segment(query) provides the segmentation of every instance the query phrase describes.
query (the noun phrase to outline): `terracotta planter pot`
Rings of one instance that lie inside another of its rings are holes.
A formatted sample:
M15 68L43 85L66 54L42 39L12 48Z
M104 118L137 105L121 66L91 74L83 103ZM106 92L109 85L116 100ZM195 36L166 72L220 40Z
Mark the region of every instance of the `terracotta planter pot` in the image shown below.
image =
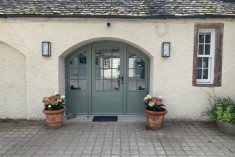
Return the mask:
M65 106L64 108L60 110L50 111L44 109L43 112L45 113L46 117L46 122L47 122L49 127L53 129L61 127L61 125L63 124L64 114L64 113L66 110Z
M156 130L161 129L164 119L164 117L167 112L166 108L165 110L160 112L156 112L145 109L145 111L147 115L147 120L148 126L152 129Z

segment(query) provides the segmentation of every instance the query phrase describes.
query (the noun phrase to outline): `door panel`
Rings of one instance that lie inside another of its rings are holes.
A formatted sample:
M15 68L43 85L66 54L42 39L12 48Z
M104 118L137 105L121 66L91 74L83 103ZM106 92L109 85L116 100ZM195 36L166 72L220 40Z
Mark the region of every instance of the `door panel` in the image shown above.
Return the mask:
M89 103L89 96L87 91L83 92L80 92L78 95L78 92L72 91L70 92L68 97L69 101L68 113L81 114L85 114L86 116L89 112L89 106L88 101Z
M68 113L83 114L89 114L89 106L90 98L89 94L90 90L89 91L90 85L90 75L89 71L90 65L89 67L90 61L90 51L89 47L86 47L76 52L68 59L68 87L68 100L69 104L68 109Z
M148 77L148 71L147 73L148 65L148 58L140 52L138 50L128 47L127 48L127 54L126 52L127 58L127 64L128 66L126 67L127 71L127 93L126 98L127 96L126 110L126 114L142 114L144 113L144 109L143 98L147 95L149 91L148 86L148 81L147 83Z
M126 114L129 115L139 115L144 114L144 105L143 98L149 93L144 91L134 92L129 92L131 91L127 92L127 97Z
M101 44L96 44L92 45L92 55L96 57L92 57L92 63L94 63L92 67L92 74L96 76L92 78L92 114L123 114L123 105L124 101L123 96L123 87L121 84L121 75L123 75L123 66L122 62L123 52L123 48L121 45L108 43L105 43Z

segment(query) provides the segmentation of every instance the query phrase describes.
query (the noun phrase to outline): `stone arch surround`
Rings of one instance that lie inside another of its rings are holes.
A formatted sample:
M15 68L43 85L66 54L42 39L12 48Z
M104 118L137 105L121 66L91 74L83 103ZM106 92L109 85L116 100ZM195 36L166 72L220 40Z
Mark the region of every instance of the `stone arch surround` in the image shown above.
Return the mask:
M106 37L100 37L98 38L94 38L83 41L72 46L64 51L59 57L59 65L58 69L59 69L58 73L59 77L59 83L58 88L59 86L59 91L61 94L65 94L65 58L79 48L92 43L94 42L101 41L106 41L121 42L125 44L129 45L138 49L145 54L150 58L150 84L152 83L152 76L151 74L153 70L153 68L152 68L154 64L153 61L153 56L146 50L140 46L130 41L125 40L125 39ZM152 91L152 87L150 86L150 94Z

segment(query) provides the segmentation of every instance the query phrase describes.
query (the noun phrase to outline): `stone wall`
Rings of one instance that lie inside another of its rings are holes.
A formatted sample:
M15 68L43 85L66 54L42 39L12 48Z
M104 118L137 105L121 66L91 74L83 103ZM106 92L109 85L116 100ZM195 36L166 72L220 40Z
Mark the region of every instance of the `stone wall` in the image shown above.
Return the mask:
M1 93L10 93L5 96L7 101L0 101L0 118L17 118L38 119L45 118L42 112L43 106L41 102L42 97L50 95L59 90L63 95L65 92L65 71L64 58L73 51L82 46L95 41L106 40L120 41L131 45L139 49L145 53L151 58L150 69L150 94L154 96L162 95L164 103L169 111L166 118L175 119L202 120L202 114L206 113L210 106L208 99L210 96L225 97L229 96L235 101L235 86L234 82L235 78L235 65L234 61L235 57L235 19L215 19L211 20L205 19L189 19L149 20L135 19L137 20L125 19L107 19L59 18L49 18L7 18L5 19L0 19L0 41L8 44L21 52L25 57L21 55L24 59L19 60L14 57L13 63L24 62L26 66L18 66L12 70L16 73L26 67L25 71L25 77L18 77L15 82L15 87L20 82L26 81L26 85L22 94L26 94L24 101L17 101L21 96L11 96L19 90L12 91L7 87L1 88ZM222 87L192 87L193 50L194 32L194 24L197 23L224 23L223 53L222 80ZM52 57L42 57L41 41L50 41L52 44ZM161 48L162 42L171 42L171 56L168 58L161 58ZM6 103L13 105L16 109L4 112ZM12 75L1 73L1 80L2 77L11 79ZM1 43L0 48L0 53L7 53ZM22 106L27 109L27 117L25 112L22 113ZM11 64L4 64L4 68L11 68ZM106 22L111 22L111 28L106 27ZM5 60L8 58L1 56L1 60ZM10 97L15 100L9 100Z
M0 42L0 118L15 118L26 119L27 117L26 93L26 59L24 55L17 50L8 45L4 43Z

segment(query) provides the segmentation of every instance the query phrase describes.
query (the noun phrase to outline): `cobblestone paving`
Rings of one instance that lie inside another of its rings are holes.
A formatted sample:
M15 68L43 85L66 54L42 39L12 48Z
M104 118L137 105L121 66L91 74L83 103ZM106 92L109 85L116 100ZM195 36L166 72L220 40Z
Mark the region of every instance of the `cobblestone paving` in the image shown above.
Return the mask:
M146 122L110 122L96 123L88 121L79 121L74 119L65 122L65 124L62 128L54 130L50 130L44 122L7 121L0 122L0 156L6 157L10 156L37 157L55 157L69 157L73 156L80 157L117 157L121 156L126 157L130 156L133 157L184 157L182 156L194 157L198 156L203 157L220 157L235 157L235 137L226 135L220 132L213 123L195 122L177 122L165 121L163 129L156 131L150 130L146 130Z

